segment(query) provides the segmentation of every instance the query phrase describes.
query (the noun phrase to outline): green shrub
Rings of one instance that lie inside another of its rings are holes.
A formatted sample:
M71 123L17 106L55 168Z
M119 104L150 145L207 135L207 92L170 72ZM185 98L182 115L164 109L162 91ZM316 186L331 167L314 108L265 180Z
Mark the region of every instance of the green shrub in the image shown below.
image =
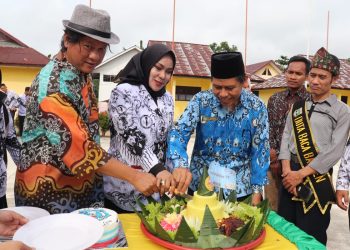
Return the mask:
M109 130L110 126L110 121L108 113L106 111L104 112L99 113L99 125L101 129L102 135L103 137L108 130Z

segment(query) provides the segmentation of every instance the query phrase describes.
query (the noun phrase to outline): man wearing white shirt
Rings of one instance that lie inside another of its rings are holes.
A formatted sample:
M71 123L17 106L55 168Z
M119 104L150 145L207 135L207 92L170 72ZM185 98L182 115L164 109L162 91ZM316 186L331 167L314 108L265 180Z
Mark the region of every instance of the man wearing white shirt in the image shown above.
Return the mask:
M7 95L6 101L5 99L4 103L9 111L10 111L12 118L14 121L15 114L17 110L19 105L18 102L18 96L15 92L11 91L9 91L6 85L7 84L1 83L0 85L0 89Z
M20 95L18 99L19 107L18 111L19 123L19 136L22 136L23 129L25 116L26 114L26 108L30 93L30 87L25 87L25 91L24 94Z

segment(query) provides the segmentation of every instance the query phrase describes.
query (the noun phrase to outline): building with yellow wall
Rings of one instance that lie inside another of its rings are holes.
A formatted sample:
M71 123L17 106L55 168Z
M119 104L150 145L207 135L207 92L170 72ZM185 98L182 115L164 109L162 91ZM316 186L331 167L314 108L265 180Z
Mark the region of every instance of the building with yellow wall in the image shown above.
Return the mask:
M49 60L47 57L32 48L31 48L2 29L0 27L0 65L1 81L7 85L8 89L14 91L18 94L23 94L25 87L30 86L34 78L44 65L46 65Z
M205 78L180 76L174 75L172 78L171 82L167 85L166 89L172 94L175 100L174 116L174 120L177 120L183 112L187 106L189 101L193 96L197 92L211 88L211 83L210 78ZM192 88L193 92L186 91L188 93L179 93L181 89L185 90L189 87Z
M167 85L166 89L171 93L175 101L174 120L177 120L187 106L188 102L192 99L193 95L203 90L208 90L211 86L211 76L210 69L211 55L214 53L208 45L196 44L180 42L174 42L174 43L167 41L159 41L149 40L148 46L158 43L161 43L173 49L177 60L171 82Z

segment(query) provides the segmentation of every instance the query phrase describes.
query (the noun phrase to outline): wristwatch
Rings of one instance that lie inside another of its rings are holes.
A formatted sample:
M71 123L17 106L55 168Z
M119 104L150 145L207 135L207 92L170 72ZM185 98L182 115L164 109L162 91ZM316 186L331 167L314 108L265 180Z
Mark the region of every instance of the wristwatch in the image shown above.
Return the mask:
M252 185L252 188L253 194L258 194L258 193L262 195L263 191L262 186L256 185Z

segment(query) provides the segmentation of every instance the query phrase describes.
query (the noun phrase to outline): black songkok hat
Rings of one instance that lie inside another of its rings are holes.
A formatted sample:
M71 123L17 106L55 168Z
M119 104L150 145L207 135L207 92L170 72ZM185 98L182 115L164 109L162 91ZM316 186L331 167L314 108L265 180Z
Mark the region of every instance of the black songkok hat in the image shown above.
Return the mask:
M216 53L211 56L211 76L215 78L222 79L226 79L244 75L245 73L244 65L242 55L240 52L219 52L221 53Z

